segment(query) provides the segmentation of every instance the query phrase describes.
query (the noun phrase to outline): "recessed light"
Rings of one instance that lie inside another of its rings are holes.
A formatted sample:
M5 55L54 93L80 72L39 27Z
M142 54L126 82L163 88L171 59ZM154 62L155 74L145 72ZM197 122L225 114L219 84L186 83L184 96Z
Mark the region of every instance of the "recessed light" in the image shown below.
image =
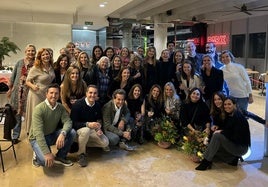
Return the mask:
M105 8L105 4L100 4L99 7L103 8L104 6Z

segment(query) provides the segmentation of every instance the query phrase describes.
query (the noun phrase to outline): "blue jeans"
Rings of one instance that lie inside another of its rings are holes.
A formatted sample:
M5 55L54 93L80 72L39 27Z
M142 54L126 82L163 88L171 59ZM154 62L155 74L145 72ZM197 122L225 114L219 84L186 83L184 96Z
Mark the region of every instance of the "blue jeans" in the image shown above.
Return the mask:
M76 136L76 131L73 129L66 134L64 145L61 149L60 148L56 154L56 157L63 158L65 159L75 138ZM45 166L45 160L43 152L42 153L41 149L36 140L31 140L30 142L34 152L35 152L37 161L40 165ZM62 130L61 128L53 133L45 136L45 139L48 146L51 152L50 146L52 145L55 145L56 141Z
M13 128L12 139L18 139L20 136L21 130L22 116L19 114L16 115L16 120L17 122L15 127Z
M247 111L249 99L248 97L243 98L239 98L233 97L235 99L237 106L237 108L238 106L243 113L246 111Z

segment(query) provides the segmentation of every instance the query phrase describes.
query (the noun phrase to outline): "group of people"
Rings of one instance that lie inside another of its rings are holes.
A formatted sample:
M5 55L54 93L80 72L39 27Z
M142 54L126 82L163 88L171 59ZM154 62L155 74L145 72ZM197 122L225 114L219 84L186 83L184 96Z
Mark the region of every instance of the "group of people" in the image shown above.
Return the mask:
M85 52L75 47L74 43L70 42L60 52L58 59L54 63L52 50L48 48L42 48L37 53L34 45L30 44L25 47L25 58L16 63L10 81L8 94L12 105L17 111L16 117L17 124L13 131L13 142L18 144L21 130L22 117L25 116L26 130L34 152L33 161L34 166L52 166L55 162L68 166L74 164L66 158L75 141L78 145L77 153L79 166L83 167L87 166L87 160L86 147L100 147L105 151L109 151L111 146L117 145L121 148L129 151L134 149L128 145L128 141L133 140L140 144L153 139L153 121L164 116L169 116L175 123L180 134L185 129L192 132L199 131L205 131L211 138L205 158L196 169L203 170L209 168L214 157L222 149L229 154L227 162L237 166L238 160L250 144L250 137L247 121L242 113L250 116L246 105L253 102L250 81L243 66L236 63L230 51L223 51L221 55L221 63L216 52L216 47L212 42L206 45L207 54L197 54L194 42L188 42L185 49L188 55L185 59L184 51L176 50L174 42L167 42L167 49L162 50L160 59L156 60L156 49L152 46L148 47L145 54L142 46L134 53L124 46L118 55L111 46L103 50L101 46L94 46L91 57ZM221 106L217 105L219 98L226 89L230 97L221 98ZM53 155L49 147L55 143L58 150L57 155ZM246 134L242 135L237 132L241 127ZM257 117L260 123L263 119ZM226 145L220 141L227 141ZM228 83L225 89L224 82ZM240 140L239 135L243 136Z

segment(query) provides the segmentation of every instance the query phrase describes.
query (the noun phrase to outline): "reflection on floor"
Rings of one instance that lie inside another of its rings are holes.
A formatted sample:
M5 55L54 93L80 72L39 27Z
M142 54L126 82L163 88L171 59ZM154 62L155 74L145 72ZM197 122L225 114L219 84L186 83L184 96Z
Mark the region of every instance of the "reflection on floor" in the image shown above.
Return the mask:
M101 149L93 148L88 149L88 153L89 165L85 168L81 168L77 163L73 166L69 168L65 168L57 166L49 169L40 167L40 168L33 167L31 163L32 156L32 152L24 131L21 138L22 142L16 145L18 163L16 164L13 158L12 151L4 152L4 157L6 172L4 173L0 172L0 180L1 187L14 186L49 186L77 186L81 187L86 186L164 186L224 186L267 186L268 182L268 157L263 157L264 153L264 127L256 122L249 120L251 131L252 141L251 154L243 163L239 163L239 167L235 167L222 163L214 163L211 170L205 171L195 171L196 164L191 161L186 155L174 149L162 149L152 142L138 147L137 151L131 152L115 149L108 153L103 152ZM265 97L261 96L256 92L254 104L249 106L249 110L264 117L265 109ZM74 161L76 161L76 154L70 154L70 158ZM2 137L3 125L0 125L0 137Z

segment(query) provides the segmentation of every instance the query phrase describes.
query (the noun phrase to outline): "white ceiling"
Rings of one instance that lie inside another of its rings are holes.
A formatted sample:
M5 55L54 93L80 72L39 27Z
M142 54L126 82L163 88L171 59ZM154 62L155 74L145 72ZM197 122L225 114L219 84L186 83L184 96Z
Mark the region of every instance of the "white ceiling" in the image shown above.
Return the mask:
M154 16L158 15L159 18L159 22L167 22L178 21L186 22L191 20L194 15L198 20L210 23L220 22L245 18L263 15L268 15L268 11L249 11L252 15L246 14L233 6L240 7L245 3L248 9L264 6L268 6L268 0L67 0L48 0L44 1L36 0L1 0L0 13L0 21L11 22L22 22L45 23L54 23L80 25L84 25L84 21L92 21L93 25L90 29L97 29L108 26L107 17L126 19L149 20ZM103 8L98 7L101 3L107 5ZM166 11L171 10L172 14L171 15L167 15ZM268 7L257 10L268 10ZM228 12L233 10L235 12Z

